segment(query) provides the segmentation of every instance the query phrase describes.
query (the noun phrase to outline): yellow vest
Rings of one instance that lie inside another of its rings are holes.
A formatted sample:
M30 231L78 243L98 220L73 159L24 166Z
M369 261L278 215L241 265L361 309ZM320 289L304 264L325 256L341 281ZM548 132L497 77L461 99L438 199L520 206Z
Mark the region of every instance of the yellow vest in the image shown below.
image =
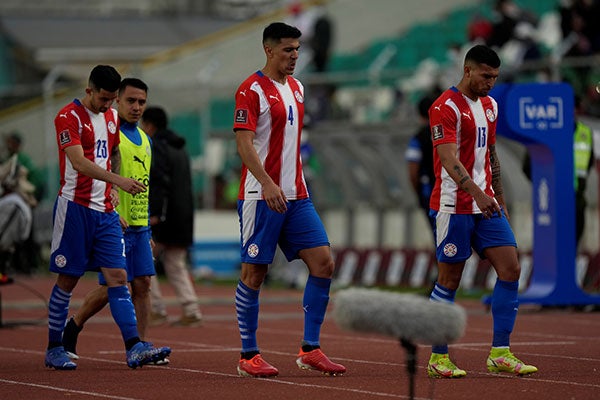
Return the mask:
M134 144L124 133L120 132L120 142L119 147L121 158L120 175L135 179L141 182L147 187L147 191L132 195L119 188L119 204L116 209L120 216L124 218L130 226L148 226L148 215L149 179L152 153L149 139L144 131L138 127L137 129L141 137L141 145Z
M588 169L593 148L592 137L593 134L591 128L580 122L577 122L574 134L574 161L575 183L575 190L578 190L578 179L586 179L588 175Z

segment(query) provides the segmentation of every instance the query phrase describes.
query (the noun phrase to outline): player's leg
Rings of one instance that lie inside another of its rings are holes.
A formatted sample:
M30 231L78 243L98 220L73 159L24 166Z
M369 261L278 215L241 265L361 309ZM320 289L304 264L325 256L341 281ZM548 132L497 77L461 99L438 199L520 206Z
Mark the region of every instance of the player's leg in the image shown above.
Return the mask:
M105 213L99 219L99 224L96 235L94 257L91 265L99 266L108 287L107 292L111 313L121 332L127 352L127 362L129 367L134 368L167 357L171 351L168 347L152 349L147 343L141 341L139 336L135 311L127 283L128 278L126 270L125 245L117 213Z
M91 220L90 215L91 210L60 197L56 201L54 206L53 227L50 262L50 271L58 274L56 283L52 290L48 305L48 347L45 359L45 365L51 368L68 370L76 368L76 364L70 360L62 344L62 338L72 293L80 277L85 273L88 259L87 255L91 249L93 227L88 227L87 222Z
M72 370L76 368L76 364L71 361L64 349L62 342L63 331L68 314L69 305L72 293L78 281L79 277L67 275L59 274L52 290L48 304L48 343L45 360L45 366L59 370Z
M457 289L458 289L466 260L472 255L470 237L474 224L471 215L459 215L446 213L432 212L431 217L434 223L436 244L437 274L437 279L430 294L430 300L436 302L454 303ZM465 376L466 372L455 365L449 357L449 348L446 342L432 346L432 353L429 360L427 372L429 377L438 378L459 378Z
M132 245L126 249L128 277L131 287L132 297L137 319L137 327L141 340L145 340L147 327L149 323L151 304L150 294L151 286L151 277L156 274L153 258L151 243L151 231L148 229L144 231L126 233Z
M288 208L288 214L280 243L280 247L288 260L300 257L307 266L309 273L304 290L303 302L304 316L304 329L303 338L296 362L299 368L317 370L329 375L339 375L345 373L346 369L343 365L332 362L320 349L320 332L325 316L329 300L331 282L335 267L325 229L310 199L294 201Z
M483 219L479 222L476 237L474 241L474 248L488 259L495 270L498 277L492 294L491 307L493 322L493 334L492 347L487 362L488 370L495 372L509 372L521 375L529 374L537 371L536 367L525 364L516 358L510 351L510 336L513 330L518 310L518 283L521 271L516 248L516 241L507 219L503 217L496 217L489 219Z
M240 279L236 288L235 301L239 332L242 344L241 355L237 368L239 374L243 376L260 377L278 376L278 370L262 359L257 341L256 331L258 326L259 304L260 289L268 272L268 266L273 260L279 236L280 229L284 216L268 209L265 201L238 201L238 213L240 217L241 243L241 268Z
M81 306L75 315L71 317L65 326L62 341L64 347L70 358L74 359L78 359L76 348L78 337L78 335L84 327L85 322L104 308L108 302L108 295L106 286L101 285L87 293Z

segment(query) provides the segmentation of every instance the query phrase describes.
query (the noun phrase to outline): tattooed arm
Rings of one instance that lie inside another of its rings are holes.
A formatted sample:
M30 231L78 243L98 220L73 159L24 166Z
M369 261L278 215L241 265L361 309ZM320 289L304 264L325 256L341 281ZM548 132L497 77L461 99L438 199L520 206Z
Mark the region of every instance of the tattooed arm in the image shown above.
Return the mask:
M479 187L471 178L464 166L456 156L457 148L456 143L441 144L435 147L442 165L449 175L456 183L460 189L466 192L473 197L479 208L484 214L487 212L491 213L500 211L498 203L492 198L484 193Z
M505 201L503 191L503 187L501 177L501 172L500 161L497 155L495 145L489 145L489 156L492 174L492 187L495 193L495 197L497 201L504 211L507 218L509 219L509 215L507 207Z

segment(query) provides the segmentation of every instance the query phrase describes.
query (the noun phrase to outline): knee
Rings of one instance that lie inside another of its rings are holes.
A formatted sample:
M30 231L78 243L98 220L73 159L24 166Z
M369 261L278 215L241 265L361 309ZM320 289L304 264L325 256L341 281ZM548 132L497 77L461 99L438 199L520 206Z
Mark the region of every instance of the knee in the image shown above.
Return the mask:
M325 278L329 279L333 277L334 270L335 268L335 264L332 258L328 257L328 258L324 259L319 262L309 266L310 274L316 277Z
M108 287L122 286L127 285L127 274L125 269L110 268L103 268L102 271Z

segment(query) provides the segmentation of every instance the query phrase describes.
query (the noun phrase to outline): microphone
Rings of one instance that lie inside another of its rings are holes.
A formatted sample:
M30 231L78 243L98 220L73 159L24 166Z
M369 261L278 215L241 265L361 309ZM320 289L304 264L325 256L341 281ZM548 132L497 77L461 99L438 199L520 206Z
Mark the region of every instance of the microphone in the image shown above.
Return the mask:
M466 322L466 311L458 305L454 304L430 301L422 296L411 294L401 294L370 289L358 288L349 288L337 292L334 298L332 315L338 326L345 330L381 334L389 336L409 342L431 345L441 345L453 342L460 338L464 333Z

